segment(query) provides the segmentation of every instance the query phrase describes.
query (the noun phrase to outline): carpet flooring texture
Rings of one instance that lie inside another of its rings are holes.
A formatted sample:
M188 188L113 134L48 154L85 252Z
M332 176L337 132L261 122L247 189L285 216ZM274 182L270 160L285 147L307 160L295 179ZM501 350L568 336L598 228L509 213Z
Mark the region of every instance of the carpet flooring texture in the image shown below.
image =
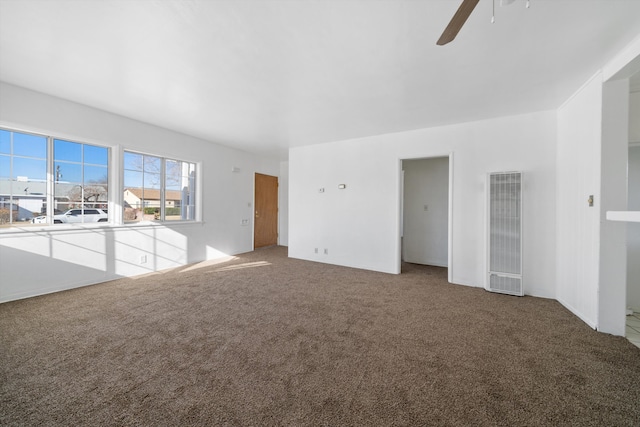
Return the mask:
M237 256L223 263L205 263L164 272L110 282L0 305L0 426L67 426L90 425L138 426L237 425L340 426L344 425L383 426L427 425L434 426L640 426L640 350L625 339L595 332L554 300L493 294L480 289L447 284L446 269L406 264L401 275L391 275L286 258L287 248L274 247Z

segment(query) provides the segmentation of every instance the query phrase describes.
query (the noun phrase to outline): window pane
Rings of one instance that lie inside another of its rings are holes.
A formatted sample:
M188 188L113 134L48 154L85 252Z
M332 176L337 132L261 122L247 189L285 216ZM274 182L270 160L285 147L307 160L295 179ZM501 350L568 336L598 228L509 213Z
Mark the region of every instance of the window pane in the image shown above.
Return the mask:
M84 160L85 164L102 165L106 166L108 162L108 149L103 147L99 147L90 145L84 145Z
M55 162L54 169L55 173L55 182L63 182L79 184L83 183L82 176L82 165L80 164L61 162Z
M25 156L46 159L46 145L47 140L46 137L32 135L13 132L13 154L17 156Z
M106 165L108 161L108 148L60 140L54 140L54 153L55 160L54 169L55 184L54 193L57 213L54 217L54 223L82 223L107 222L107 211L88 212L88 208L95 208L106 209L108 202L108 169ZM106 166L97 166L103 162Z
M0 225L10 226L19 222L21 227L28 224L43 211L46 198L46 165L47 137L19 133L6 130L0 130L0 180Z
M108 185L108 171L107 167L97 166L88 166L84 165L84 181L85 185L92 184L97 184Z
M54 160L61 161L82 162L82 144L67 141L59 140L54 140Z
M10 154L10 148L11 132L4 130L0 129L0 153Z
M182 195L181 191L171 190L167 190L165 193L165 220L169 221L172 220L179 220L183 219L182 216L181 205L182 207Z
M143 183L145 188L151 189L155 189L159 190L161 187L161 175L158 173L152 173L144 172L144 181ZM155 198L159 201L159 192L156 194L154 194Z
M81 185L68 183L55 183L54 194L57 204L59 210L66 210L80 207L83 201L83 189Z
M136 171L124 170L124 188L142 188L143 184L143 173Z
M124 170L134 170L143 171L143 156L139 154L126 152L124 154Z
M11 223L12 217L12 209L13 205L10 201L10 198L5 196L0 196L0 226L5 226Z
M5 155L0 155L0 179L9 179L10 175L10 157ZM7 194L6 192L0 191L0 194Z
M165 186L166 190L165 197L165 220L191 220L195 219L194 198L194 192L195 164L173 160L166 160L166 177Z
M83 193L84 201L87 206L102 208L106 208L106 204L108 203L108 188L106 184L86 184L83 189Z
M157 157L149 156L144 156L144 171L147 172L158 173L158 175L161 171L161 159Z
M26 158L18 157L14 157L13 162L13 179L20 182L41 181L46 181L46 161L44 160Z
M126 152L124 154L124 169L123 215L125 222L133 222L145 220L151 221L160 219L161 200L162 168L161 170L162 159L158 157Z
M183 162L176 161L172 160L166 160L166 181L165 185L167 190L180 190L181 186L182 171L181 169Z
M13 202L14 202L13 222L22 222L20 223L28 222L30 223L32 219L40 214L45 200L41 197L34 197L30 195L25 195L23 196L14 196Z
M143 193L142 189L143 185L143 172L134 170L125 170L124 173L123 212L123 218L125 222L130 222L141 221L143 218ZM142 156L125 152L125 167L129 166L134 169L137 165L142 166Z
M10 178L10 156L0 155L0 226L10 223L11 217L11 209L12 205L10 202L10 198L12 185Z

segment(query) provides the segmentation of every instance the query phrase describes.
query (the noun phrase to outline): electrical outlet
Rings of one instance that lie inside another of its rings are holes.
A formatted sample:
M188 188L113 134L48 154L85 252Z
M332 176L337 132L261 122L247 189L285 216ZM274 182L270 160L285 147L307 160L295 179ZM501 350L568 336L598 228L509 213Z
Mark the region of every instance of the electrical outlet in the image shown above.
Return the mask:
M140 255L140 264L143 264L147 263L147 257L146 255L142 255L141 257Z
M315 248L314 251L315 254L318 254L318 248Z
M248 226L249 224L249 219L242 219L241 222L241 226Z
M327 255L328 255L328 250L326 247L324 250L324 254Z

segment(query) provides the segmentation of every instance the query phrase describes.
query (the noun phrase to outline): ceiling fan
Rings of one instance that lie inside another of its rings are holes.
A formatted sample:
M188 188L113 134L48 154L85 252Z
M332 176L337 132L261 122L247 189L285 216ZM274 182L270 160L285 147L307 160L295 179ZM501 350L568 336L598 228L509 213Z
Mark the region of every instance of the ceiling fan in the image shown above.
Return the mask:
M438 40L436 45L444 45L454 40L460 30L480 0L463 0L461 4L451 20ZM513 3L516 0L501 0L499 4L504 5ZM529 0L527 0L526 7L529 8ZM492 16L492 22L494 22L494 18ZM495 9L495 0L493 0L494 4Z
M463 0L461 4L451 20L438 40L436 45L444 45L454 40L460 30L480 0Z

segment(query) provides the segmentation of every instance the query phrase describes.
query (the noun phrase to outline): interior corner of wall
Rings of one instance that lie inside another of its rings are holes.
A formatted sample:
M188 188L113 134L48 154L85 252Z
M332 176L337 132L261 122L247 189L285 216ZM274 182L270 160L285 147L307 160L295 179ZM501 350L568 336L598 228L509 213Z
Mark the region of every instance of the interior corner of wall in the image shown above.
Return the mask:
M590 85L595 82L599 82L601 84L604 82L602 69L599 69L596 73L589 78L575 91L558 107L557 111L563 110L567 105L571 103L572 100L586 88Z
M584 322L590 327L595 330L598 330L598 322L591 319L586 316L578 310L574 308L571 304L567 303L563 298L560 297L555 299L561 304L568 310Z

